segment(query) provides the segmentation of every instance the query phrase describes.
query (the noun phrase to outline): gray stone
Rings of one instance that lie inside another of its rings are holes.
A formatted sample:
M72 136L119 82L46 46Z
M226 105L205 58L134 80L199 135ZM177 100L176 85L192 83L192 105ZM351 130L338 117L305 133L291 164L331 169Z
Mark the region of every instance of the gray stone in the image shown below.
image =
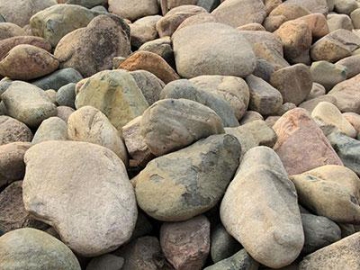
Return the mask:
M111 254L106 254L92 259L89 263L86 268L86 270L121 270L124 264L124 259L115 255Z
M138 50L141 51L145 51L152 52L162 57L169 65L174 66L175 66L175 63L173 51L170 37L165 37L157 39L156 39L152 41L149 41L143 44Z
M343 29L347 30L352 31L354 27L353 26L351 19L348 15L342 14L332 13L327 15L327 22L329 29L330 32L337 31L335 30Z
M57 109L57 115L55 115L63 120L67 123L68 121L69 116L75 111L73 108L65 106L58 106Z
M320 84L316 83L313 82L312 87L312 88L306 99L306 101L313 99L317 97L322 96L326 94L326 90L325 87Z
M358 8L353 11L352 11L350 15L352 23L355 29L360 29L360 8Z
M357 1L355 0L334 0L334 8L335 12L348 15L358 8L359 6Z
M290 4L296 4L301 6L309 10L310 12L315 13L321 13L325 15L328 13L328 5L327 0L287 0L286 2Z
M331 89L337 84L347 79L347 68L344 66L339 65L341 64L336 64L336 65L326 61L317 61L319 62L314 62L311 64L310 71L314 82L318 83L324 86L327 91Z
M143 44L149 41L151 41L157 38L158 37L158 33L156 29L156 24L162 17L159 15L155 15L153 16L149 16L141 18L136 21L132 24L130 24L131 41L131 45L137 48L138 48Z
M14 142L29 142L32 140L33 136L32 131L23 123L15 119L8 116L4 116L0 115L0 145L2 145Z
M108 0L109 8L109 12L113 13L120 16L120 17L128 19L132 21L145 16L154 15L159 13L159 4L157 0L135 0L131 1L125 0Z
M224 192L226 187L232 178L235 171L238 166L241 148L236 138L230 135L217 135L208 137L207 139L201 140L186 148L178 151L155 159L148 163L146 167L135 179L135 187L137 200L140 207L149 215L159 220L168 221L178 221L185 220L205 212L217 204Z
M228 258L222 260L213 265L204 268L204 270L254 270L258 269L259 263L254 260L246 251L247 250L243 249L238 252L232 256Z
M60 106L67 106L73 108L75 108L75 100L76 96L75 91L76 84L74 83L70 83L61 87L56 93L56 103Z
M79 5L83 6L87 8L91 8L95 7L99 5L103 5L107 3L107 0L58 0L58 3L63 3L68 4Z
M257 112L248 110L241 119L240 124L240 125L244 125L253 121L260 120L264 120L263 116Z
M358 64L360 60L360 55L354 55L342 59L335 63L338 65L346 67L347 73L347 79L351 78L359 74L360 72L360 67Z
M41 124L34 135L34 137L32 141L32 144L36 144L44 141L55 140L67 140L68 136L67 133L67 125L65 121L58 117L50 117L42 122Z
M44 90L52 89L57 90L66 85L70 83L76 83L83 79L83 78L80 73L76 70L72 68L66 68L56 71L49 75L32 82L31 83L40 88Z
M197 3L197 5L202 7L209 12L213 11L220 3L220 1L218 0L198 0Z
M306 109L311 115L312 112L316 107L319 103L324 102L332 103L332 104L336 105L336 98L332 96L326 95L322 95L306 101L301 103L298 107Z

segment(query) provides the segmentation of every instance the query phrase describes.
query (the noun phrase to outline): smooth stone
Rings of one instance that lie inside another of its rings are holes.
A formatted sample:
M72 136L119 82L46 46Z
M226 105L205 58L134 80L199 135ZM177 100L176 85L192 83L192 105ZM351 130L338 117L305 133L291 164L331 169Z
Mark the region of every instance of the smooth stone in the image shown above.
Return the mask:
M327 18L327 22L329 27L330 32L337 31L335 30L343 29L351 31L354 29L351 18L348 15L344 14L330 13L332 14L328 14Z
M170 66L175 66L175 63L173 51L170 37L162 37L164 38L159 38L145 43L137 50L142 51L146 51L154 53L158 55L164 59Z
M91 8L93 8L97 6L104 5L107 3L107 0L57 0L57 1L60 5L61 3L77 5L83 6L90 9Z
M327 95L322 95L306 101L303 102L297 107L305 109L311 114L314 109L316 108L319 103L324 102L330 103L335 105L336 107L336 101L335 97Z
M197 142L188 147L170 154L157 158L149 162L146 167L136 178L134 182L137 200L140 207L149 215L157 220L168 221L183 221L205 212L217 204L223 195L228 184L232 178L238 166L241 148L236 138L230 135L216 135Z
M175 269L182 270L188 269L197 270L202 270L210 250L210 221L204 216L198 216L183 222L169 223L165 223L161 226L160 233L160 239L161 247L167 260L173 265Z
M218 0L197 0L197 5L203 7L205 9L209 12L213 11L220 3L220 1Z
M288 0L285 2L292 4L296 4L301 6L307 9L312 13L321 13L325 15L328 13L328 4L326 0Z
M296 21L302 21L306 23L310 29L312 34L313 39L317 39L322 37L326 35L330 32L327 21L327 17L320 13L311 13L313 14L306 15L298 18Z
M338 13L345 14L349 15L351 13L359 7L358 2L355 0L334 0L334 11Z
M52 89L47 89L49 90L44 91L48 98L53 104L57 105L56 102L56 91Z
M351 78L359 74L360 72L360 68L358 64L360 60L360 55L354 55L342 59L335 63L337 65L343 66L346 68L347 72L347 79Z
M318 61L312 63L310 69L311 74L314 82L318 83L324 86L327 91L331 90L335 85L347 79L347 68L338 64L334 64L326 61Z
M75 111L73 108L65 106L58 106L57 108L57 112L56 116L60 118L66 122L67 124L69 116Z
M156 156L160 156L185 147L203 138L216 134L224 133L222 122L219 116L211 109L195 101L184 99L165 99L157 102L152 105L143 113L141 121L141 133L143 136L146 144L152 153Z
M86 270L121 270L124 264L124 259L115 255L111 254L104 254L104 255L91 259L91 260L88 265L87 264Z
M282 104L277 112L277 115L281 116L285 114L287 112L291 110L296 108L297 106L295 104L288 102L283 104Z
M166 15L170 10L179 6L186 5L196 5L198 1L199 0L161 0L161 8L163 15Z
M206 270L237 270L235 269L244 270L257 270L259 265L259 263L254 260L246 251L247 250L243 249L238 252L232 256L228 258L222 260L213 265L207 267L203 269Z
M355 29L360 29L360 8L358 8L356 9L350 13L351 21Z
M77 141L82 141L100 145L107 148L111 150L122 160L125 165L128 163L127 152L126 148L123 142L117 129L112 125L107 117L99 110L93 107L89 106L84 106L72 113L69 118L67 123L66 130L70 140Z
M300 253L304 243L304 236L295 188L293 184L289 179L280 159L272 149L264 146L260 146L251 149L245 154L238 171L234 179L230 184L226 191L220 207L220 216L225 228L235 239L239 241L250 255L255 260L264 265L273 268L278 268L286 266L290 264L297 258Z
M24 228L5 233L0 239L0 269L21 269L35 270L42 269L54 269L81 270L80 264L75 256L69 248L62 242L46 233L39 230L28 228Z
M87 105L95 107L105 114L118 131L131 120L143 114L144 111L148 108L148 104L144 96L132 76L128 72L121 70L110 70L100 72L82 81L77 84L78 92L75 102L75 105L77 109Z
M305 109L297 108L286 113L274 124L273 128L277 135L278 139L274 147L274 149L281 159L286 170L289 175L299 174L324 165L343 165L342 162L328 141L320 128Z
M355 128L357 134L359 134L360 130L360 115L355 113L349 112L347 113L343 113L343 115L348 122Z
M155 40L158 36L158 33L156 29L156 24L162 17L159 15L155 15L153 16L149 16L141 18L136 21L132 24L130 24L131 42L132 46L139 48L141 45L149 41Z
M313 82L311 91L310 92L306 98L306 101L316 98L320 96L324 96L326 94L326 90L325 87L320 84Z
M36 144L41 142L53 140L61 140L63 141L68 139L68 131L67 133L68 128L66 122L60 118L58 117L50 117L42 122L40 126L38 128L36 132L32 141L32 144Z
M157 0L131 0L133 1L125 0L108 0L109 12L113 13L123 18L128 19L132 21L146 16L155 15L159 13L159 4Z
M56 115L56 107L49 99L42 89L30 84L20 81L14 81L6 91L5 93L1 95L2 101L3 101L8 115L24 123L30 127L36 127L40 125L42 121L48 118ZM23 93L26 92L26 95Z
M35 81L30 82L43 90L51 89L58 90L62 87L70 83L76 83L83 79L82 75L76 70L72 68L66 68L53 72L53 73L46 76Z
M33 136L32 131L23 123L15 119L8 116L6 116L0 115L0 145L3 145L8 144L14 142L29 142L32 140Z
M26 33L22 28L15 24L9 22L5 22L0 24L0 40L2 40L14 37L21 36L26 36Z
M258 120L264 120L263 116L257 112L248 110L241 119L240 124L240 125L244 125L251 122Z
M70 83L61 87L56 93L56 103L60 106L67 106L73 108L75 108L75 100L76 96L75 91L76 83Z
M93 257L113 251L130 239L135 226L137 215L137 210L133 187L131 185L123 162L110 150L101 146L85 142L59 141L40 142L25 153L26 173L23 184L23 194L25 209L37 218L53 226L67 245L78 254L89 257Z
M201 12L197 14L187 18L178 26L177 30L181 29L182 28L197 24L207 23L212 22L217 22L217 21L213 14Z
M191 78L203 75L224 75L242 77L246 77L254 71L256 64L256 58L250 45L244 37L236 30L229 26L218 23L203 23L189 26L176 31L172 37L173 46L175 57L176 67L179 75L185 78ZM213 40L219 41L214 45Z

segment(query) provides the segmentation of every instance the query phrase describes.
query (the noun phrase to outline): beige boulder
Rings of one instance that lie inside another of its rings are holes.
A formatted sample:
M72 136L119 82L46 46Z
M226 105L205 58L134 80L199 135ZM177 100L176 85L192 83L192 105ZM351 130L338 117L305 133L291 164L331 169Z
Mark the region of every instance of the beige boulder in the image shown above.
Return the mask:
M139 19L132 24L130 24L131 42L132 46L134 46L138 48L143 44L149 41L155 40L158 36L158 34L156 28L156 24L162 17L159 15L155 15L153 16L149 16Z
M157 0L108 0L109 8L109 12L116 14L123 18L133 21L139 18L151 15L155 15L159 13L159 4Z

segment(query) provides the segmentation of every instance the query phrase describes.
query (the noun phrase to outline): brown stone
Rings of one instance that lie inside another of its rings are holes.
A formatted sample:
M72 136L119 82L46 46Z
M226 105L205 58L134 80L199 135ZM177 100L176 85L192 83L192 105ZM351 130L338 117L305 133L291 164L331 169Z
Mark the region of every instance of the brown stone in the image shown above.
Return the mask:
M17 25L13 23L6 22L2 22L0 25L0 40L2 40L13 37L18 36L26 36L26 32L20 27Z
M33 135L30 129L23 123L15 119L8 116L0 116L0 145L2 145L14 142L28 142L32 141Z

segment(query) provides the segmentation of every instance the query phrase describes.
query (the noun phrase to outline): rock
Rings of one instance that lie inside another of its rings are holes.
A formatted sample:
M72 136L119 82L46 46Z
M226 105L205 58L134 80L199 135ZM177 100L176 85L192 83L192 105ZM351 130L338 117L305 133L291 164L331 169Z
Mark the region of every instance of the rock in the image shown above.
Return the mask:
M282 4L282 0L265 0L263 1L265 6L267 15L269 15L271 11L278 7L278 6Z
M327 102L320 102L314 109L311 114L311 116L320 124L318 125L323 125L337 128L339 131L345 134L350 137L355 138L357 134L356 130L355 129L346 119L335 105Z
M360 29L360 8L358 8L356 9L350 13L351 21L355 29Z
M358 269L359 265L359 253L358 244L360 237L360 233L357 233L345 238L319 250L307 256L301 261L299 266L299 270L313 270L321 268L326 269L334 268L339 269Z
M9 51L7 55L0 61L0 75L8 77L14 80L29 80L44 76L56 70L59 66L59 61L52 55L47 51L32 45L22 44L18 45Z
M341 160L344 164L344 166L348 167L349 168L359 175L360 175L360 169L359 165L360 155L359 156L360 143L358 140L351 138L342 133L334 132L327 137L329 140L332 146Z
M130 54L130 39L129 26L120 18L115 16L101 15L95 18L89 23L87 27L78 29L71 32L64 36L59 42L55 50L54 55L60 62L62 68L71 67L79 71L84 77L88 77L102 70L111 69L112 65L112 59L116 56L121 56L125 57Z
M50 101L46 95L43 90L42 90L37 87L27 83L19 81L14 81L6 91L1 97L3 101L8 115L26 124L31 127L36 127L40 125L42 121L52 116L56 116L56 106L52 103ZM24 95L24 91L26 91L26 95Z
M45 91L44 91L49 100L54 104L56 103L56 91L52 89L50 89Z
M132 24L130 24L131 36L131 42L132 46L139 48L141 45L149 41L155 40L157 38L158 34L156 28L156 24L162 17L159 15L155 15L153 16L148 16L140 19L136 21Z
M246 24L237 28L238 30L243 31L266 31L266 30L261 24L257 23L248 23L250 24Z
M247 250L243 249L238 252L232 256L205 268L203 269L206 270L220 270L245 269L257 269L259 265L246 251Z
M46 233L35 229L28 228L24 228L9 232L0 238L0 269L57 269L80 270L81 268L75 256L69 248L65 244Z
M316 83L313 82L312 88L306 99L306 101L313 99L320 96L324 96L326 93L326 91L325 87L320 84Z
M219 4L219 1L217 0L197 0L197 5L202 7L206 9L209 12L213 11Z
M44 141L55 140L63 140L63 141L68 139L67 129L67 125L65 121L58 117L51 117L43 121L37 130L32 141L32 144L36 144Z
M312 13L321 13L325 15L328 13L328 5L327 0L289 0L285 1L288 2L290 4L296 4L301 6L307 9Z
M314 252L319 249L329 245L341 239L341 231L338 225L329 219L325 217L312 215L313 214L301 214L301 217L304 230L305 238L305 243L303 249L303 253L308 254Z
M128 19L132 21L146 16L155 15L159 13L159 5L157 0L137 0L133 1L123 0L108 0L109 8L109 12L113 13L120 16L120 17Z
M57 109L57 114L56 116L60 118L66 122L67 123L69 117L75 110L72 108L65 106L58 106Z
M217 21L213 14L201 12L197 14L187 18L177 27L177 31L178 30L182 28L197 24L207 23L212 22L217 22Z
M205 212L217 204L224 192L226 187L232 178L235 171L239 164L240 150L240 145L236 139L230 135L219 135L217 136L211 136L206 139L201 140L186 148L178 151L155 159L148 163L145 169L140 172L135 181L135 187L137 200L140 207L149 215L159 220L166 221L183 221Z
M277 113L277 115L281 116L287 112L291 110L296 108L297 106L295 104L291 103L287 102L289 103L285 103L281 105L279 109L276 113Z
M182 5L180 6L172 9L163 17L157 22L156 27L160 37L168 36L172 36L173 34L182 22L188 18L195 15L204 13L205 14L208 12L203 8L198 6L192 5Z
M299 203L312 210L315 214L327 217L333 221L341 223L359 224L360 220L360 207L358 202L360 197L359 193L360 181L356 174L348 168L341 166L323 166L299 175L294 175L290 177L295 185L299 198Z
M179 75L186 78L191 78L202 75L227 75L231 76L244 77L250 74L254 71L256 63L255 56L249 44L241 34L232 27L217 23L205 23L188 26L177 31L172 37L176 65ZM212 42L215 38L218 42L215 44Z
M240 125L244 125L251 122L258 120L264 120L263 116L257 112L253 111L247 111L242 118L240 122Z
M162 253L159 241L156 237L150 236L146 236L134 240L117 251L116 250L116 255L122 256L125 260L124 266L120 270L138 270L147 269L151 270L164 269L165 259Z
M214 111L221 119L224 127L234 127L239 126L238 120L235 116L235 113L229 103L219 95L204 90L198 87L190 81L185 79L180 79L182 80L177 80L170 83L165 86L161 93L161 99L186 99L198 102L208 107Z
M44 77L32 82L32 84L36 85L38 87L44 90L51 89L58 90L62 87L70 83L75 83L79 82L83 78L80 73L76 70L72 68L65 68L54 72Z
M3 40L14 37L21 36L26 36L26 32L21 28L17 25L9 22L5 22L0 24L0 41ZM1 5L0 7L1 9Z
M127 153L126 148L121 138L117 129L113 126L105 115L99 110L93 107L89 106L84 106L79 109L70 115L68 120L67 133L70 140L77 141L82 141L100 145L105 147L111 150L122 160L125 165L128 163Z
M151 52L145 51L137 51L129 57L123 62L122 62L118 68L128 70L128 71L145 70L152 73L160 79L166 84L170 82L181 78L179 76L175 71L163 58L156 54Z
M327 19L328 26L331 33L332 32L341 29L352 31L354 27L353 26L351 19L348 15L342 14L332 13L334 14L328 14Z
M3 145L14 142L29 142L33 139L33 135L30 129L23 123L15 119L8 116L4 116L0 115L0 145Z
M139 51L146 51L154 53L158 55L164 59L170 66L175 66L175 63L173 51L171 43L170 37L164 37L162 38L156 39L152 41L149 41L143 44L138 50Z
M186 221L173 223L165 223L161 226L160 235L160 239L161 247L167 260L177 269L182 270L189 269L198 270L203 269L206 259L210 251L210 223L205 216L199 216Z
M225 259L233 255L241 249L241 247L240 243L235 240L226 230L222 225L220 222L213 230L211 234L211 258L214 263L216 263Z
M325 95L321 95L323 96L316 97L307 101L304 102L298 105L299 108L303 108L305 109L311 114L312 112L316 107L319 103L324 102L330 103L335 105L336 107L336 100L333 96Z
M224 133L222 122L219 116L211 109L197 102L185 99L165 99L155 103L144 112L141 121L141 133L144 137L145 142L151 152L156 156L160 156L169 153L187 146L202 138L205 138L211 135Z
M166 15L168 11L175 8L179 6L186 5L196 5L199 0L164 0L159 2L161 2L161 8L163 15Z
M154 228L153 227L152 223L150 222L148 218L144 213L140 211L139 210L135 228L133 233L131 239L132 240L148 235L152 233Z
M27 142L11 142L7 144L0 145L0 187L9 184L14 181L23 179L25 172L25 168L24 157L25 153L31 146L31 144Z
M334 6L335 12L349 15L351 13L359 7L357 1L355 0L345 0L347 1L341 0L334 0Z
M93 18L100 14L78 5L68 4L59 4L50 7L37 13L32 17L31 16L30 24L32 32L35 36L39 36L42 37L49 42L54 48L58 44L61 39L67 34L79 28L82 28L87 26Z
M302 21L306 23L310 29L312 34L312 37L315 39L321 38L326 35L329 34L330 31L328 26L327 17L320 13L311 13L313 14L306 15L298 18L296 21Z
M103 5L107 3L107 0L58 0L56 1L60 4L61 3L70 4L79 5L83 6L87 8L93 8L99 5Z
M349 112L348 113L344 113L342 114L345 119L355 128L357 135L360 131L360 115L355 113Z
M360 59L360 55L354 55L342 59L335 63L337 67L339 65L340 67L344 66L346 69L347 79L351 78L359 74L360 72L360 68L358 64L358 62Z
M277 135L278 139L274 147L274 149L279 156L286 170L289 175L299 174L324 165L342 165L341 161L321 130L310 116L305 109L296 108L283 115L275 124L273 128Z
M283 68L276 71L272 74L270 80L270 84L274 87L279 90L283 98L283 102L289 102L293 103L297 105L304 101L310 92L312 88L312 83L313 83L310 71L308 67L303 64L297 64L292 66ZM291 80L287 79L289 78L294 78Z
M246 78L246 81L249 87L250 93L250 101L249 108L254 111L256 111L263 115L271 115L276 114L283 102L283 99L281 93L261 78L251 75Z
M67 245L79 254L92 257L106 253L114 250L124 243L130 238L134 228L137 216L136 202L133 189L130 183L123 163L111 150L94 144L83 142L59 141L50 141L35 145L25 154L26 173L23 185L23 194L25 209L31 214L53 226ZM73 200L68 200L70 195Z
M347 79L347 68L338 64L336 64L336 65L326 61L317 61L319 62L314 62L311 64L310 71L314 82L318 83L324 86L327 91L331 89L337 84Z
M111 254L106 254L92 259L88 265L87 264L86 270L121 270L124 264L124 259L115 255Z
M118 131L121 131L121 128L131 120L140 115L142 115L148 106L146 99L137 85L133 77L127 72L120 70L109 70L100 72L87 79L83 82L79 82L77 85L79 91L76 97L75 103L76 109L89 105L95 107L105 114Z
M229 25L233 27L238 27L250 23L257 23L262 24L266 16L266 12L265 7L262 1L258 0L253 1L251 0L227 0L219 5L212 13L215 17L219 23L223 23Z
M56 103L60 106L67 106L73 108L75 108L75 100L76 96L75 91L76 84L74 83L69 83L69 84L62 86L56 93Z
M237 240L241 243L250 255L257 261L262 264L272 268L279 268L288 265L294 261L300 253L304 243L304 236L295 188L289 179L280 159L271 148L260 146L249 150L245 155L236 176L229 186L222 201L220 209L220 217L227 231Z
M195 86L208 92L210 92L221 97L229 103L233 110L237 119L241 119L246 112L248 108L250 97L249 87L244 79L232 76L222 76L218 75L208 76L204 75L204 76L195 77L190 80Z

